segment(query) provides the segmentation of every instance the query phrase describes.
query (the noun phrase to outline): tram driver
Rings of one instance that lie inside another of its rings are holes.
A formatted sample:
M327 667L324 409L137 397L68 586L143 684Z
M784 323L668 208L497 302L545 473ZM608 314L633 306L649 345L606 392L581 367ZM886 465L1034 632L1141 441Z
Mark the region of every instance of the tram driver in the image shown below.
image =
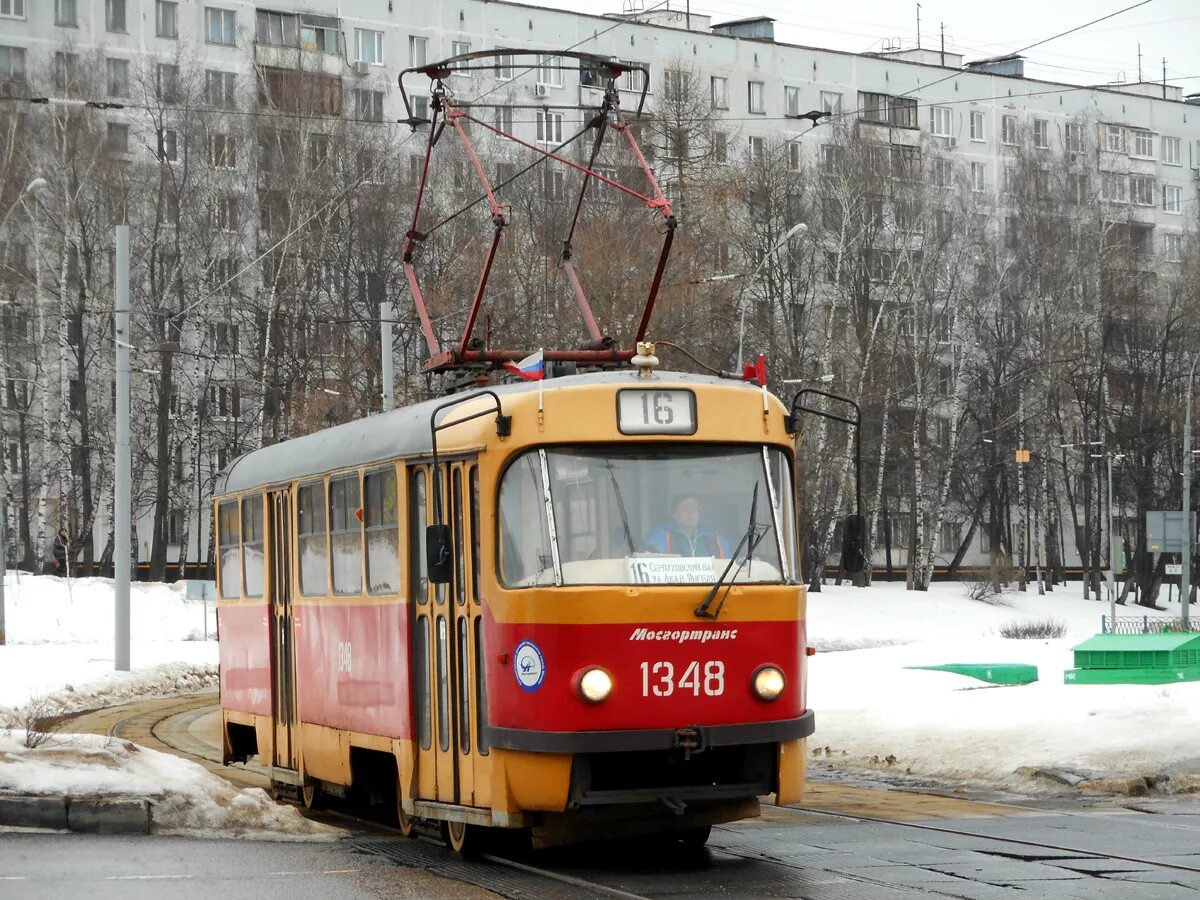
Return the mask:
M695 494L685 493L674 497L671 507L672 519L655 527L646 536L643 542L644 549L649 552L688 557L713 557L726 560L730 554L729 545L713 526L701 520L702 509L700 501Z

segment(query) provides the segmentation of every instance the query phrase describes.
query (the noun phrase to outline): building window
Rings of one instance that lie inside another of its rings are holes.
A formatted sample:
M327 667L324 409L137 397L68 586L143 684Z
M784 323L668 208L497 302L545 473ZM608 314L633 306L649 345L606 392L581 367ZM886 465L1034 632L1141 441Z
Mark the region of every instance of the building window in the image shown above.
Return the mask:
M1067 123L1064 127L1064 139L1065 149L1070 153L1078 153L1082 151L1082 133L1079 124Z
M126 0L106 0L106 29L110 32L123 33L127 31L126 16Z
M106 69L107 96L117 98L130 97L129 86L129 65L127 60L117 59L105 59Z
M1067 202L1073 205L1082 205L1086 203L1088 199L1088 179L1086 175L1073 173L1069 173L1067 177Z
M763 137L759 136L749 136L748 141L749 154L751 162L762 162L765 158L765 141Z
M1034 122L1034 144L1037 149L1049 149L1049 124L1047 120L1037 119Z
M1102 196L1104 200L1123 203L1128 202L1128 194L1129 180L1125 173L1101 172L1101 184Z
M982 192L985 188L985 167L983 163L971 162L971 189L976 192Z
M563 114L539 110L537 114L537 143L555 145L562 142L562 130Z
M355 28L356 60L375 65L384 65L383 46L383 31Z
M543 198L553 201L562 201L565 196L565 173L560 169L551 169L543 166L540 185Z
M108 122L107 125L106 148L109 153L125 154L129 153L129 124Z
M935 186L945 188L951 187L953 178L953 167L950 160L942 158L935 158L933 161L933 179Z
M355 100L356 116L359 120L380 122L383 118L383 92L364 89L355 89Z
M832 116L840 116L842 113L842 93L822 91L820 93L820 109L824 112L828 113Z
M300 45L302 49L332 54L339 54L340 21L335 17L318 16L305 14L301 16L300 33Z
M1121 126L1115 125L1104 125L1104 145L1106 151L1124 153L1126 148L1125 130Z
M156 0L156 35L161 38L177 39L178 35L177 26L177 3L170 0Z
M941 530L939 544L939 552L945 554L956 553L961 541L961 524L957 523L943 522L941 526Z
M178 89L179 69L177 65L171 64L158 64L156 72L157 78L156 87L157 99L164 102L171 103L178 102Z
M710 79L710 92L711 104L714 109L719 109L726 110L729 108L728 97L728 78L719 76L712 76Z
M917 128L917 104L916 99L890 96L883 94L860 92L859 97L860 119L900 127Z
M25 0L0 0L0 17L13 18L25 18Z
M239 202L237 197L222 197L217 199L215 223L218 228L225 231L237 231L239 223Z
M7 46L0 46L0 81L15 80L23 80L26 72L26 52L24 48Z
M513 79L513 57L511 53L501 53L495 57L494 71L494 75L497 80L505 81Z
M68 93L74 91L78 62L78 57L73 53L55 52L53 66L53 80L55 88L60 91Z
M508 134L513 133L513 111L512 107L502 106L497 106L494 111L494 123L496 128Z
M235 94L236 74L231 72L225 72L214 70L206 70L205 77L206 100L209 105L216 108L232 109L236 108Z
M1179 262L1182 258L1182 234L1164 233L1163 238L1164 243L1163 248L1165 257L1168 261Z
M1175 137L1161 137L1161 144L1162 160L1164 164L1171 165L1181 165L1181 143L1179 138Z
M452 56L460 56L468 54L472 51L470 42L454 41L452 44ZM469 60L464 62L456 63L453 68L458 71L464 77L471 77L471 72L468 67L471 65Z
M800 89L797 87L785 87L785 115L792 116L798 116L800 111L799 109L800 101Z
M235 44L235 11L209 7L205 7L205 34L207 43L232 46Z
M177 160L178 156L177 149L177 132L173 129L164 129L159 132L158 147L158 156L161 161L173 162ZM173 220L175 222L178 218L177 213Z
M296 14L258 10L256 20L256 40L260 43L284 46L298 46L298 20Z
M1006 145L1015 145L1017 142L1017 121L1015 116L1005 115L1002 118L1002 143Z
M1182 190L1180 186L1172 185L1163 185L1163 211L1171 213L1181 213L1182 209Z
M73 27L77 27L77 4L76 0L55 0L55 24L59 26Z
M1153 176L1141 175L1130 175L1130 189L1131 199L1134 204L1152 207L1155 203L1155 180Z
M951 136L952 120L952 112L950 108L946 107L931 107L931 133L936 136L947 137Z
M542 54L538 56L537 80L538 84L556 87L562 87L561 58L552 55Z
M212 384L209 387L209 412L212 416L223 419L230 417L237 419L240 415L240 394L238 385Z
M416 36L409 36L409 61L410 67L421 67L427 65L427 38Z
M422 95L414 95L411 99L413 115L418 121L429 121L429 97Z
M983 111L972 111L970 114L970 140L983 143L986 139L985 130L985 117Z
M788 158L788 168L792 171L799 171L801 167L801 147L799 141L792 141L787 144Z
M765 114L765 86L764 82L756 81L748 81L748 111L753 114Z
M821 147L821 171L827 174L836 174L841 171L844 155L844 148L834 144L826 144Z
M210 137L209 146L209 162L214 167L231 169L236 167L236 146L232 136L225 134L215 134Z
M727 162L728 152L728 138L726 132L716 132L713 136L713 157L715 162L719 163L723 163Z
M1132 156L1143 158L1153 158L1153 136L1150 131L1136 130L1132 132L1133 142Z
M626 60L620 60L621 64L626 67L617 84L620 90L639 92L643 89L643 80L648 82L649 76L648 67L638 62ZM645 73L641 69L646 69Z

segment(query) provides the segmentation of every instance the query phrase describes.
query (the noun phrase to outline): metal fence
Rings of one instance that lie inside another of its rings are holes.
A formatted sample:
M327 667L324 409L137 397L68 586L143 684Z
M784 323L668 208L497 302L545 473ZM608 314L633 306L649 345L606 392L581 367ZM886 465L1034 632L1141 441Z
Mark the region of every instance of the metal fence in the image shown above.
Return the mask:
M1110 616L1102 615L1102 634L1150 634L1200 632L1200 621L1191 616L1186 628L1182 618L1152 618L1147 615L1139 616L1116 617L1110 621Z

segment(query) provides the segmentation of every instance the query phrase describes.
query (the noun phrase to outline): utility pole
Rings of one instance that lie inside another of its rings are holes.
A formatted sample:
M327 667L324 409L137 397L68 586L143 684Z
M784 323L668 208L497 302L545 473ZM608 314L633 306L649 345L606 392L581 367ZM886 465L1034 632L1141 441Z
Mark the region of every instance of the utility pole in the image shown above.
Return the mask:
M130 406L130 348L129 225L119 225L115 227L116 247L116 269L114 307L116 412L114 524L114 557L115 671L130 671L130 526L131 511Z
M1109 507L1109 556L1108 587L1110 602L1110 633L1116 633L1116 603L1115 580L1115 568L1117 560L1114 522L1115 524L1112 470L1113 453L1110 448L1105 454L1107 466L1107 484Z
M6 501L4 497L0 495L0 646L6 645L5 604L5 584L7 573L7 537L6 530L7 520Z
M1193 355L1193 362L1188 377L1185 404L1185 420L1183 438L1182 506L1184 535L1181 574L1181 595L1183 627L1185 631L1190 630L1190 612L1191 574L1193 539L1193 523L1190 507L1191 478L1192 466L1191 426L1192 387L1197 363L1200 359L1200 350Z
M393 366L393 329L394 309L390 302L385 301L380 303L381 363L381 405L382 411L386 412L394 409Z

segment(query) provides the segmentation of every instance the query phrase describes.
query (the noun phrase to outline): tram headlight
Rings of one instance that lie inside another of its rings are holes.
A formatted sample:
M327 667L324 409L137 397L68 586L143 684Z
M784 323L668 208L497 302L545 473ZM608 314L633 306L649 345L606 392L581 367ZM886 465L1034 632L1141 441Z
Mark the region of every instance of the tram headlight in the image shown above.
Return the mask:
M762 700L771 701L776 699L783 693L786 683L785 676L779 668L769 665L764 665L757 669L752 677L752 686L755 694Z
M595 667L584 670L577 679L577 686L580 696L587 702L596 704L604 701L612 691L613 683L611 675L603 669Z

